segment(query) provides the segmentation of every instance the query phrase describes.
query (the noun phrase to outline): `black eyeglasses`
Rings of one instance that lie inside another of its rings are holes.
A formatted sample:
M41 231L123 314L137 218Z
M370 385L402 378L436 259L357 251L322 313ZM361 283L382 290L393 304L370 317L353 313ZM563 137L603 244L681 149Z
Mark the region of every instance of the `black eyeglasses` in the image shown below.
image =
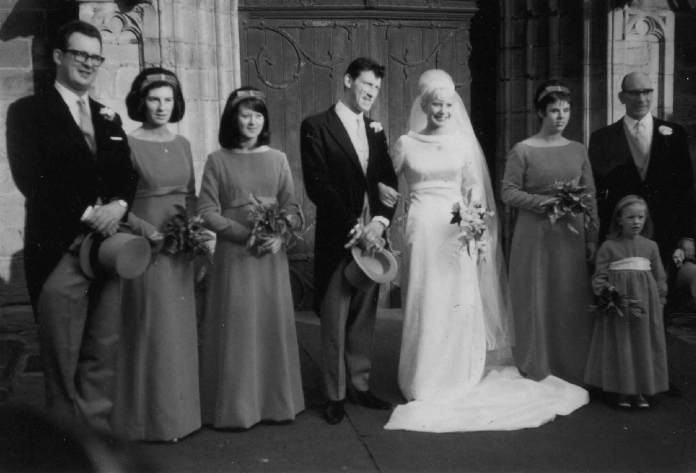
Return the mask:
M639 97L641 95L645 95L645 96L649 95L653 93L653 89L640 89L636 90L627 90L621 91L625 94L635 98Z
M104 62L105 58L101 56L97 55L90 55L87 53L82 51L71 49L66 49L65 52L71 53L76 61L76 62L81 63L88 63L93 66L98 67Z

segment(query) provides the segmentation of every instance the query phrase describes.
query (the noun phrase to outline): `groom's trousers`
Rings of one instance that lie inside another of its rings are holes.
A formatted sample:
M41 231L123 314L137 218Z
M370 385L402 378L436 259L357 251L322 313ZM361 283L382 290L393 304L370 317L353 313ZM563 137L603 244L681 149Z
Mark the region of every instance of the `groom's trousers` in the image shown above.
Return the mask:
M325 393L329 401L339 401L345 398L347 383L353 388L359 391L367 391L369 387L369 374L371 366L374 332L379 285L375 283L365 290L361 291L354 288L345 277L344 270L352 259L346 255L332 275L325 295L320 305L322 346L322 368Z

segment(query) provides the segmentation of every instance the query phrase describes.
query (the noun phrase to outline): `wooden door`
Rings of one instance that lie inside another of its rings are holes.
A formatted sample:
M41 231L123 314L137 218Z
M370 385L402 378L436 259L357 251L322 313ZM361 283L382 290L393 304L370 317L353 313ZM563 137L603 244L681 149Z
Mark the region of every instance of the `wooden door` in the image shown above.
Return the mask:
M305 193L300 158L299 128L303 119L328 108L339 100L342 94L342 77L349 63L358 56L369 56L386 66L387 70L378 99L370 113L370 117L382 123L392 144L405 132L412 103L417 94L417 81L422 71L438 67L449 72L457 83L458 90L468 107L470 98L469 41L469 22L475 10L471 2L456 2L457 8L423 8L424 1L402 1L400 11L350 10L324 10L320 8L292 9L270 6L257 6L248 0L240 3L240 53L243 83L254 86L266 92L270 116L271 145L287 153L293 174L297 196L309 225L315 221L315 210ZM297 309L311 309L313 281L312 275L314 234L310 228L305 240L290 252L293 293ZM397 255L401 249L404 224L402 199L389 235ZM383 287L380 297L380 307L399 306L399 277L388 287Z

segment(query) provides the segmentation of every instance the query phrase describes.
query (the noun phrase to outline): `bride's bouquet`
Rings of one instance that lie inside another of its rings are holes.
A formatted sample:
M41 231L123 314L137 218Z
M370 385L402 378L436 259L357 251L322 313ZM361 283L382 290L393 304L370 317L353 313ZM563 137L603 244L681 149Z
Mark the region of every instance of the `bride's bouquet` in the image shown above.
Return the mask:
M164 225L164 230L162 234L154 235L150 238L161 241L160 252L171 255L179 253L183 253L187 254L192 258L201 255L207 255L210 251L206 243L214 238L208 231L203 228L203 219L199 216L189 216L185 207L176 204L177 213L170 218Z
M465 202L463 206L459 203L455 203L452 208L452 218L450 223L459 226L459 232L458 239L461 243L460 250L466 250L471 258L471 242L473 241L480 257L488 251L488 243L484 236L487 226L487 221L495 214L483 207L482 203L477 201L472 202L471 197L471 189L467 194Z
M601 293L595 297L595 305L590 305L590 313L595 315L616 316L623 317L627 315L631 315L640 318L644 318L645 314L639 304L640 300L627 297L619 293L614 286L608 286L603 288Z
M590 211L588 204L591 198L590 194L585 192L586 186L579 185L579 177L569 181L557 180L551 187L551 193L548 199L543 202L541 206L545 207L546 213L552 225L566 214L579 215L585 215L584 225L586 229L589 223ZM578 230L569 222L563 222L574 233L579 234Z
M303 240L304 226L304 217L300 209L297 205L295 210L300 220L300 226L299 230L293 230L293 226L294 216L289 212L280 210L277 203L265 203L258 199L254 194L249 194L250 199L248 220L252 222L251 234L246 244L246 252L260 258L267 252L260 247L270 238L277 236L281 238L286 249L293 247L298 241Z

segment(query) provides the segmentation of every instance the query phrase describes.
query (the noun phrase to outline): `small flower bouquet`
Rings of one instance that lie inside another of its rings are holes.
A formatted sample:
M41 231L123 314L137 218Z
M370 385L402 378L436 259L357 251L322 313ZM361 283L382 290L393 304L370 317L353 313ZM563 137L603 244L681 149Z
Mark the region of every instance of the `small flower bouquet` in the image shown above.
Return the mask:
M294 209L299 217L300 221L299 230L292 229L294 218L293 213L286 211L281 211L277 203L265 203L260 200L254 195L250 193L249 198L251 202L248 206L250 211L247 219L253 223L251 234L246 244L246 252L259 258L268 252L261 247L270 238L276 236L281 238L286 249L292 248L299 241L304 240L303 236L304 230L304 217L299 207L295 205Z
M621 295L614 286L608 286L603 288L599 296L595 296L595 300L596 304L590 306L590 313L597 315L614 316L623 317L627 315L631 315L640 318L644 318L644 313L639 304L640 300Z
M201 255L207 255L210 251L206 243L214 238L202 225L203 219L199 216L189 216L186 209L180 205L175 206L177 213L164 225L164 232L162 236L162 245L160 251L167 254L187 253L191 258Z
M463 207L459 203L455 203L452 208L452 218L450 223L458 225L460 229L458 239L462 244L461 249L466 248L468 254L471 258L470 242L474 241L480 257L488 251L488 243L484 236L485 231L487 227L487 220L493 216L494 212L486 210L479 201L471 202L471 190L467 194L466 202Z
M585 192L586 186L579 185L579 177L569 181L563 181L557 180L551 187L551 196L542 204L546 209L546 213L552 225L559 219L567 214L578 215L585 215L585 227L589 226L589 220L590 210L588 205L591 195ZM569 222L563 222L574 233L579 234L578 230Z

